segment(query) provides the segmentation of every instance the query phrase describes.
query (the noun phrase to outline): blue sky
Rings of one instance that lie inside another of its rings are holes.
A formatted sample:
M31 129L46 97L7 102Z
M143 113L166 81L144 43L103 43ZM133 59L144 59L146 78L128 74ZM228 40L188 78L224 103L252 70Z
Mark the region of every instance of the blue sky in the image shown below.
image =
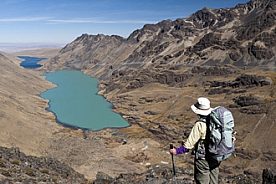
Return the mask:
M133 31L140 28L145 24L150 23L155 23L165 19L173 19L186 17L194 12L204 7L217 8L228 7L232 7L239 3L247 2L249 0L0 0L0 43L28 43L32 42L47 43L66 43L70 42L82 33L95 34L101 33L110 35L115 34L127 37Z

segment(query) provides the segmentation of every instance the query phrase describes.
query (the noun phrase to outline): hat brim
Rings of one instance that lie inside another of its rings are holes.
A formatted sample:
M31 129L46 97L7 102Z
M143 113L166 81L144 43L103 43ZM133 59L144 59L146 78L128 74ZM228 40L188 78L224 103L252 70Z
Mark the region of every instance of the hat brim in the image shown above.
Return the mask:
M211 108L210 108L207 110L198 109L195 105L192 105L191 108L193 112L200 115L207 116L210 114L213 109Z

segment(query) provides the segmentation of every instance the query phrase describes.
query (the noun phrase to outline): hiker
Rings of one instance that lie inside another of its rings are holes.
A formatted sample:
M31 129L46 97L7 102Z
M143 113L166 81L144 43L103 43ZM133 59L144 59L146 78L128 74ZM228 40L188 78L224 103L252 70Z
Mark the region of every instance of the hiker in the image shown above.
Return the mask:
M200 97L195 104L191 106L192 111L198 115L198 119L195 123L187 140L184 144L177 148L170 149L170 154L177 155L185 153L194 148L195 148L194 172L194 179L197 184L218 184L218 178L220 161L218 161L208 157L205 153L206 153L206 147L205 149L206 143L205 138L207 130L207 126L206 123L209 119L208 115L210 114L213 109L210 106L210 101L206 98Z

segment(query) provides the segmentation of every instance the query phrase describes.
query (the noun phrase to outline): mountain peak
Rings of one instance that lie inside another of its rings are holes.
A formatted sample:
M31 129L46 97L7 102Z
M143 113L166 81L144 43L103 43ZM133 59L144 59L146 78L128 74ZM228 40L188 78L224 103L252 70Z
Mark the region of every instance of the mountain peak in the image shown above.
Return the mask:
M247 3L245 4L240 4L235 7L236 9L240 9L241 8L245 10L247 11L245 13L252 11L256 9L260 9L262 10L268 7L270 7L274 9L275 10L276 1L274 0L252 0Z

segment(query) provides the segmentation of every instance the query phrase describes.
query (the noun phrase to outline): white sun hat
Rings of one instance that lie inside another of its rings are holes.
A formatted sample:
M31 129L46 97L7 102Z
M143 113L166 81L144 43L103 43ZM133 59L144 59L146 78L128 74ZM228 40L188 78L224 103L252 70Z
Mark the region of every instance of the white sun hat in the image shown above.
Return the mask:
M192 111L197 114L205 116L208 116L211 112L213 110L210 106L210 102L209 99L208 99L204 97L201 97L197 99L197 103L195 103L195 104L191 106Z

